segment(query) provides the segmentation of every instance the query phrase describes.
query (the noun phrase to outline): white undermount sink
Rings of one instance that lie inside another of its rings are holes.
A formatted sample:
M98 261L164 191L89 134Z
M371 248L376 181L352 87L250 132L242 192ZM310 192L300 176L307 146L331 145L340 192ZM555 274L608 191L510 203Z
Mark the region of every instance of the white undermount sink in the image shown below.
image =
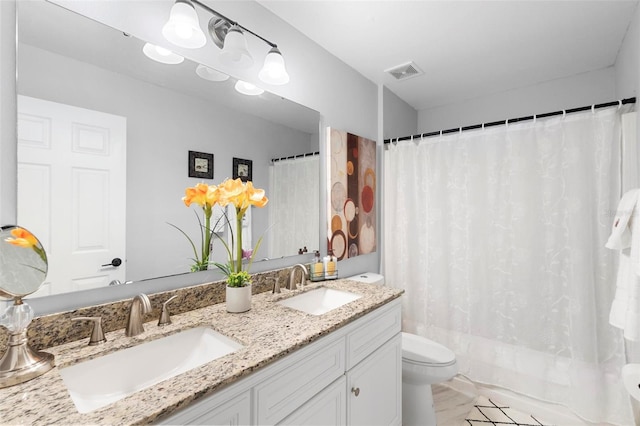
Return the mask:
M77 408L80 413L87 413L112 403L148 387L202 365L242 348L241 344L207 327L197 327L122 350L65 368L60 369L60 373Z
M308 291L287 299L282 300L276 303L313 315L321 315L346 304L363 297L360 295L345 291L322 287L320 288Z

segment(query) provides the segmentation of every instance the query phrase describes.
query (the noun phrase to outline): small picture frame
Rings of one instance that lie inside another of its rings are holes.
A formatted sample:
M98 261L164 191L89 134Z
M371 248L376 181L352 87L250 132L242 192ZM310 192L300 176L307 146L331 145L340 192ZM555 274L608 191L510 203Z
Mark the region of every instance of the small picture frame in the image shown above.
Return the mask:
M252 181L252 160L248 160L233 157L233 179L240 178L242 182Z
M214 155L207 153L193 151L189 151L188 162L189 177L192 177L206 179L213 179L214 173Z

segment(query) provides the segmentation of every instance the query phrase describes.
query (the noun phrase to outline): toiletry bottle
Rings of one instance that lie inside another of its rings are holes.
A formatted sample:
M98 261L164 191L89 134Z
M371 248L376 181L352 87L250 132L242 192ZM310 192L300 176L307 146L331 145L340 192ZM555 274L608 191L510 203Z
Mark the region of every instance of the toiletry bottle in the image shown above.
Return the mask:
M324 257L323 261L324 267L324 276L326 280L336 279L338 278L337 263L337 259L333 254L333 250L329 248L328 255Z
M315 256L310 269L310 280L314 282L324 280L324 267L319 251L315 251Z

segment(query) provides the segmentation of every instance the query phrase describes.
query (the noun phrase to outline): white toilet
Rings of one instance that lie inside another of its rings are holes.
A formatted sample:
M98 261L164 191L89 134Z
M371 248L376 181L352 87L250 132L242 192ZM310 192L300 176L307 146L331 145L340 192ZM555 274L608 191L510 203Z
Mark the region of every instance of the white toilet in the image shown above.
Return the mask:
M403 355L402 368L402 411L403 425L408 426L436 426L436 417L433 402L431 384L447 381L455 376L458 370L455 355L451 350L437 343L423 337L402 332L402 351ZM346 279L367 283L383 285L385 280L382 275L374 273L362 273Z

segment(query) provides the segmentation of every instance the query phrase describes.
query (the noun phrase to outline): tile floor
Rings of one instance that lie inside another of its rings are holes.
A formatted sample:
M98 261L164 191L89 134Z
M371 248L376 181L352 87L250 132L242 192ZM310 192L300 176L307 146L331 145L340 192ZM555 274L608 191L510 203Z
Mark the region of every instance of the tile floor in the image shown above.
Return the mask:
M550 424L527 413L523 413L513 409L504 404L494 401L483 396L471 396L453 389L445 385L435 384L432 388L438 426L486 426L490 425L509 426L550 426Z
M497 399L481 396L469 395L454 389L445 384L433 384L432 389L437 420L437 426L481 426L497 425L548 426L550 422L544 419L544 410L537 413L524 413L509 409ZM574 418L559 416L555 413L555 425L562 426L614 426L607 423L594 424ZM473 408L477 403L481 408ZM636 424L640 426L640 421Z
M467 415L473 409L476 398L457 391L445 385L437 384L433 384L432 389L437 421L438 426L455 426L468 425L465 419Z

